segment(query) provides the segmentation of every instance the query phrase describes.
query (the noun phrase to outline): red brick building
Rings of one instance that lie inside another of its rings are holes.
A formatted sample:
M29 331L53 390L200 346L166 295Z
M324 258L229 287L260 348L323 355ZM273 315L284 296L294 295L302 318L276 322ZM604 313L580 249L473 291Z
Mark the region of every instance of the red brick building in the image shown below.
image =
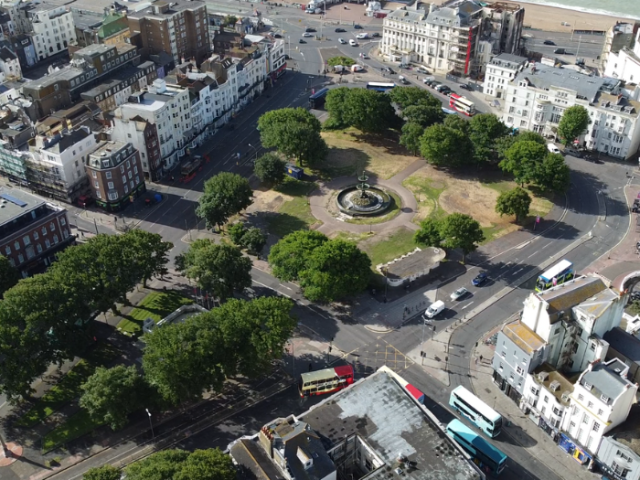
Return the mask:
M0 254L8 258L11 265L18 269L23 277L44 271L55 259L55 254L70 245L75 244L75 238L71 233L66 210L23 191L13 188L0 188Z

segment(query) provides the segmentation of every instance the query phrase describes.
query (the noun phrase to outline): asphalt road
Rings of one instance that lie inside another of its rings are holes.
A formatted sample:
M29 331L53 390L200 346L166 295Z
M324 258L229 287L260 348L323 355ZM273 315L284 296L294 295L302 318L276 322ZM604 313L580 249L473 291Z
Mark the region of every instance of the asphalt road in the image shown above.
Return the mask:
M525 40L525 48L529 51L539 52L546 56L557 57L568 63L575 63L576 58L583 58L588 61L597 61L597 57L601 55L605 37L603 36L587 34L578 34L534 31L525 29L523 37ZM554 51L559 48L565 48L566 54L554 54ZM556 45L544 45L545 40L551 41Z

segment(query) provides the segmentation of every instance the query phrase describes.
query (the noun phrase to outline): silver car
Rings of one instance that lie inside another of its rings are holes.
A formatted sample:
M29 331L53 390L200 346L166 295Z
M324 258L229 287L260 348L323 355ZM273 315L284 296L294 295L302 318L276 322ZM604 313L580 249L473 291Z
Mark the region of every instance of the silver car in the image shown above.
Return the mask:
M466 288L462 287L454 291L450 296L451 300L454 301L460 300L462 298L466 296L469 292Z

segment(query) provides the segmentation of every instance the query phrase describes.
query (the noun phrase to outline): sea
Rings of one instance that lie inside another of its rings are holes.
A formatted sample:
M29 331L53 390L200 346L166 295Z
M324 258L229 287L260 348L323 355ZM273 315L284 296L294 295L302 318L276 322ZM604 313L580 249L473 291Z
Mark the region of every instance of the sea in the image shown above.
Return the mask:
M518 3L527 3L566 8L579 11L621 17L636 19L640 19L640 0L553 0L549 1L545 0L519 0Z

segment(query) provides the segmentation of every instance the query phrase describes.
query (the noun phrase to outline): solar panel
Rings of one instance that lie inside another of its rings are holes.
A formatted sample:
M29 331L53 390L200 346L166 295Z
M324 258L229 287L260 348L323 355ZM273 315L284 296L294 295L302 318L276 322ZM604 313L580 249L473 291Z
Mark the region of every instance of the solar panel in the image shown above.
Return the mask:
M10 202L11 202L20 207L23 207L29 205L25 202L14 197L8 194L2 193L1 195L0 193L0 198L2 198Z

